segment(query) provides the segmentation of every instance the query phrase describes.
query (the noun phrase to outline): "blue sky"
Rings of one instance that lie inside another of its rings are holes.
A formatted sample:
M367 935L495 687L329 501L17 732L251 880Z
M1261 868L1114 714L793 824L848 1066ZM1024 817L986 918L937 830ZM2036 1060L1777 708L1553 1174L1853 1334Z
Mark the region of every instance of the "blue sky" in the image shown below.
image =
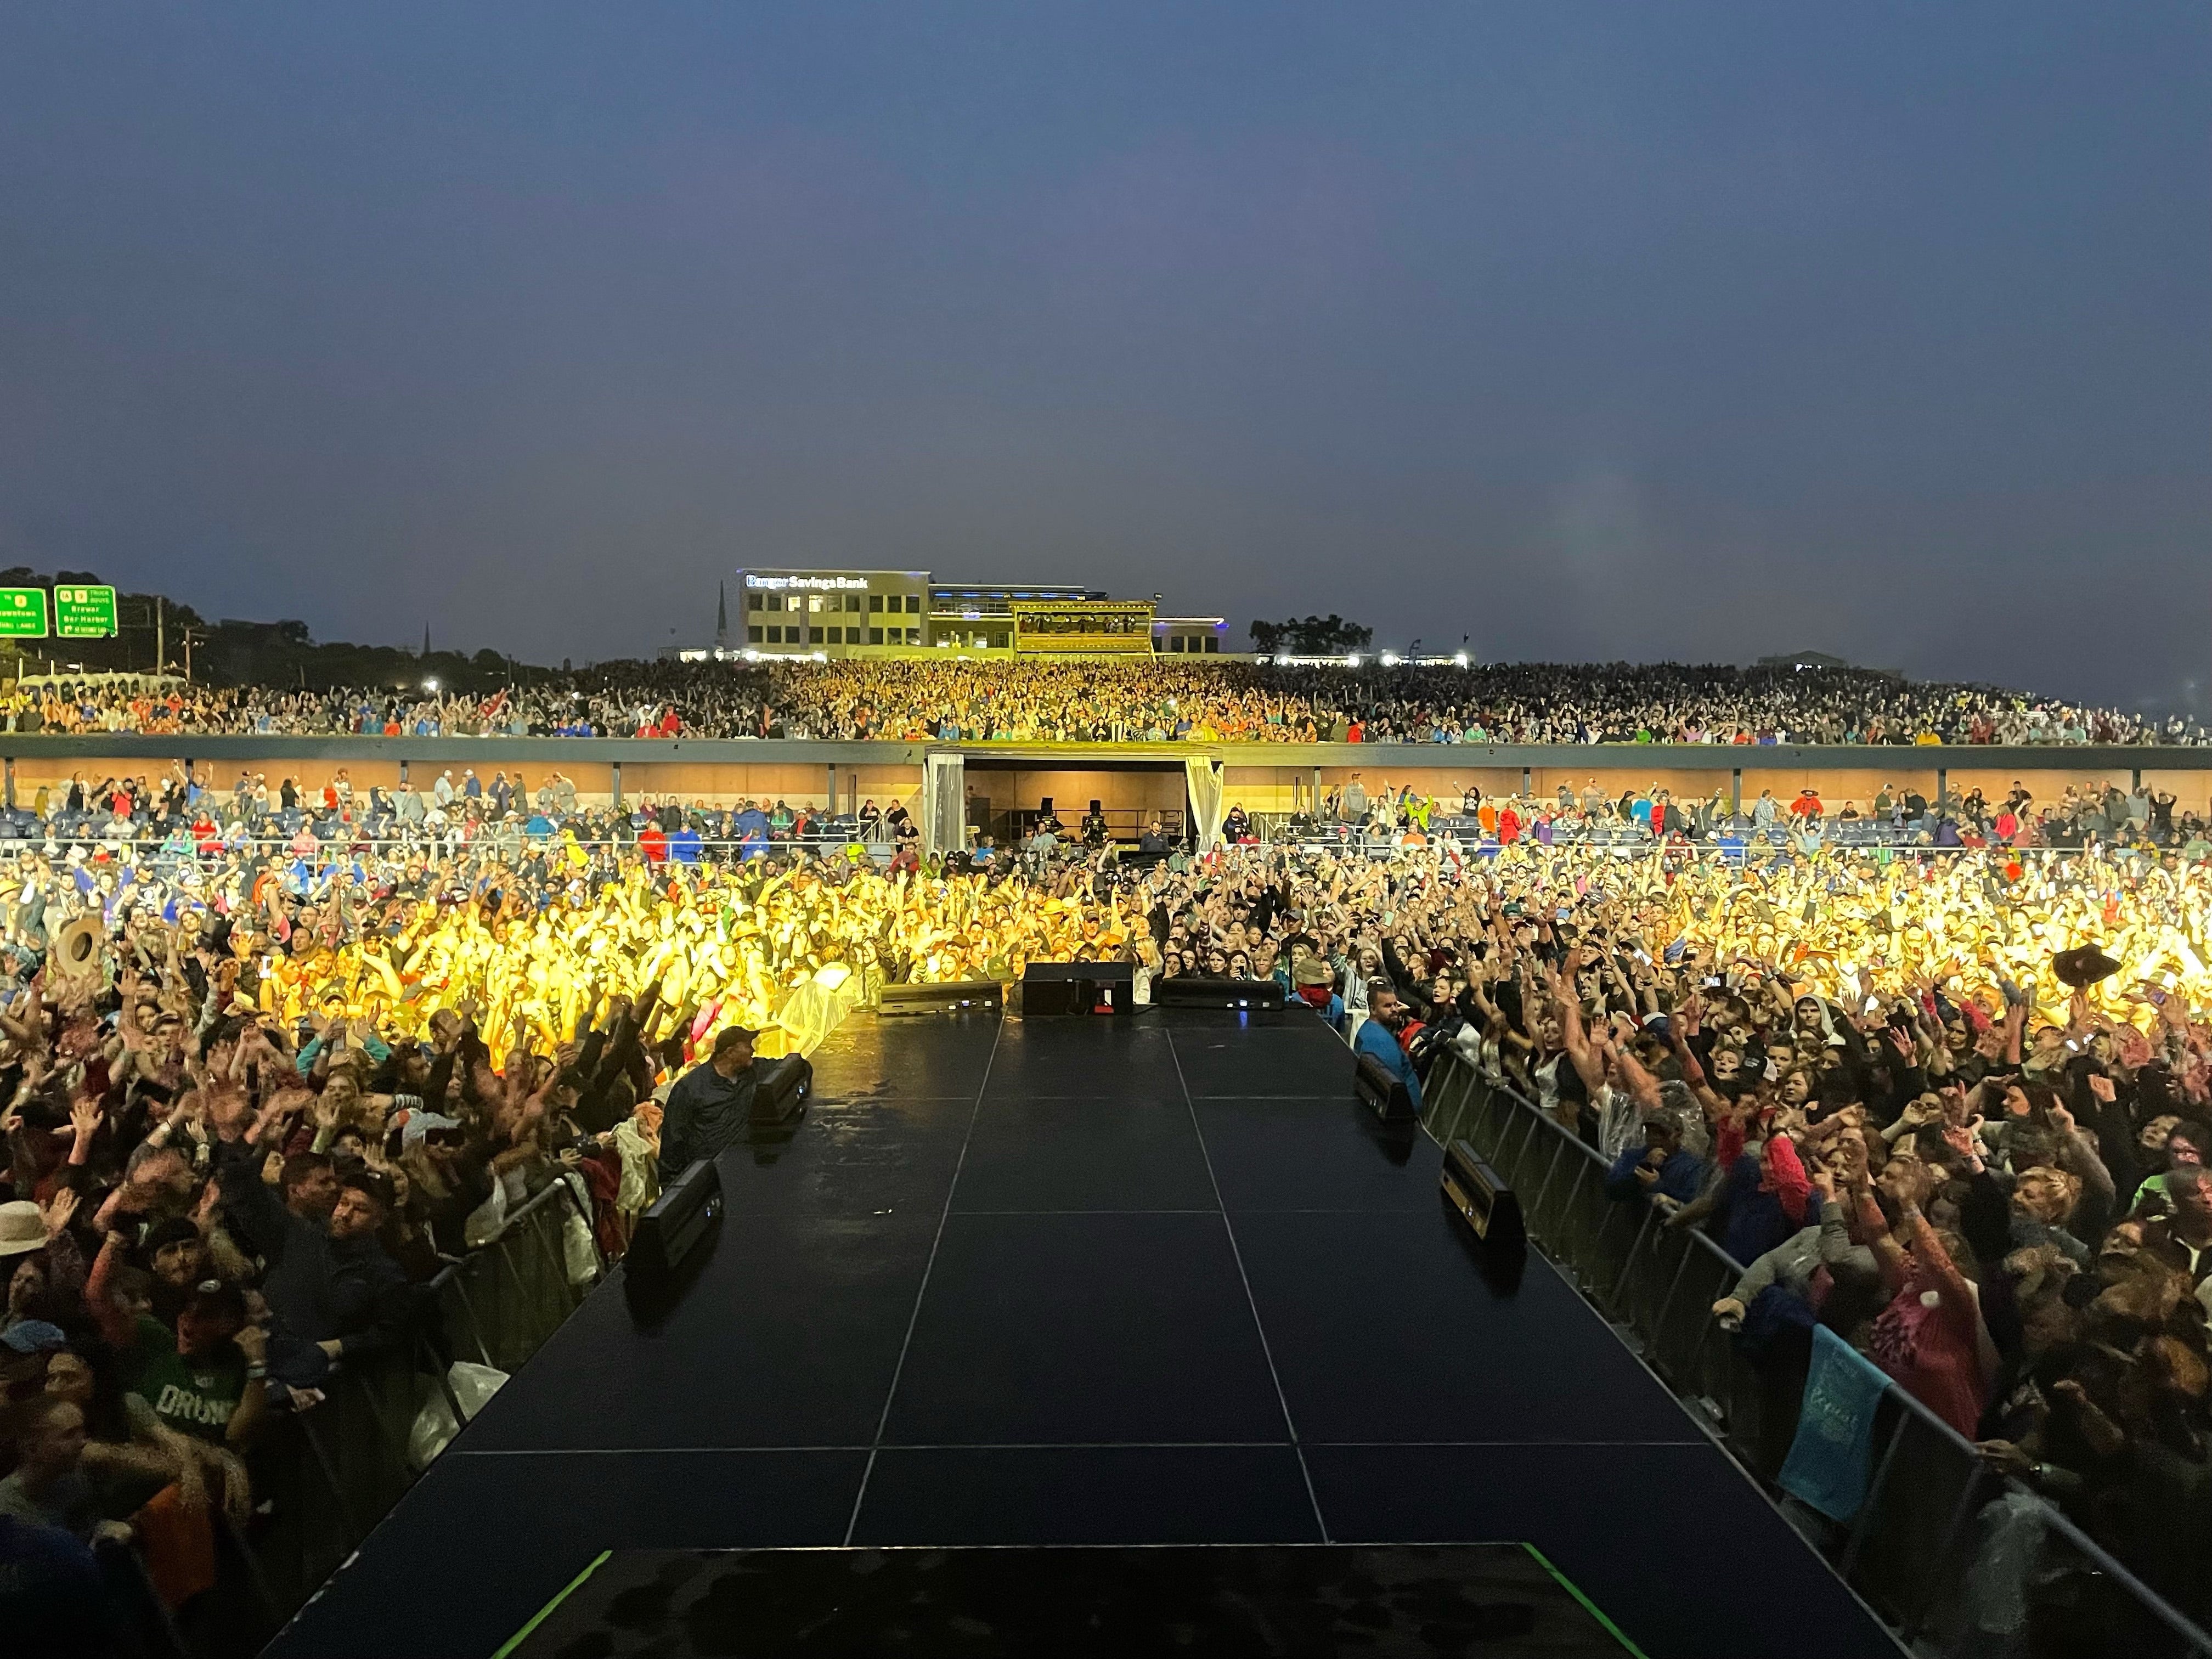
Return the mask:
M2205 646L2212 611L2212 15L2204 5L1943 4L842 5L15 7L0 16L0 562L93 568L224 615L306 617L323 636L494 646L541 660L630 653L710 629L715 578L745 562L928 567L948 577L1079 579L1233 619L1338 610L1394 640L1471 641L1489 658L1728 658L1813 647L1891 666L2211 710Z

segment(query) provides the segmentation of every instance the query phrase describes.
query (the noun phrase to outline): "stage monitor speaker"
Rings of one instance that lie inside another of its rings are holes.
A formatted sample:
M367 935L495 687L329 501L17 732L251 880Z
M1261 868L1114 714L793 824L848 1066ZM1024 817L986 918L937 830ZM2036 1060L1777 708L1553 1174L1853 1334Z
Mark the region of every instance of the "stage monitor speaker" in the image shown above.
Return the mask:
M1134 1012L1133 965L1116 963L1034 963L1026 968L1021 985L1021 1012L1025 1015L1128 1014Z
M1443 1194L1480 1238L1488 1243L1515 1246L1525 1241L1523 1219L1516 1195L1464 1139L1455 1139L1447 1149L1440 1182Z
M723 1198L714 1161L703 1158L693 1161L640 1217L625 1260L629 1272L663 1283L703 1243L723 1211Z
M1393 1123L1413 1121L1418 1115L1404 1082L1372 1054L1357 1054L1354 1091L1383 1121Z
M884 985L878 992L877 1010L881 1017L901 1017L969 1011L998 1012L1004 1006L1006 987L994 981L963 981L935 983Z
M1151 989L1153 1006L1279 1011L1286 1006L1281 986L1272 978L1254 981L1197 976L1155 977Z
M754 1122L780 1123L796 1115L811 1092L811 1063L801 1054L790 1054L756 1063L756 1086L750 1115Z

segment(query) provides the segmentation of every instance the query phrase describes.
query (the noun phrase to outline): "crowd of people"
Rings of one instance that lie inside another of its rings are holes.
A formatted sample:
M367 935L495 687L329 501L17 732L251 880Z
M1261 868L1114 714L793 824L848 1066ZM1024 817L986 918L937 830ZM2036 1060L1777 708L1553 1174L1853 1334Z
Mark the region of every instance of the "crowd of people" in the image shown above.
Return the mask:
M2065 784L2056 798L2039 800L2021 781L1994 798L1977 785L1955 798L1931 799L1916 786L1881 783L1867 800L1827 799L1809 785L1789 798L1763 788L1754 799L1734 800L1727 786L1717 786L1708 796L1686 800L1656 784L1613 793L1594 775L1579 789L1563 781L1549 795L1487 795L1470 787L1443 799L1420 796L1409 784L1368 789L1361 772L1322 796L1314 823L1358 827L1370 836L1437 830L1507 848L1525 841L1544 848L1572 842L1656 846L1683 841L1734 854L1754 845L1784 844L1802 853L1877 846L1976 850L1995 847L2021 850L2135 843L2201 854L2212 848L2212 823L2169 791L2112 781ZM1255 820L1238 805L1228 816L1229 839L1243 839Z
M1712 1232L1750 1271L1716 1313L1747 1340L1825 1324L2177 1597L2195 1597L2193 1535L2171 1523L2212 1468L2206 1322L2212 1287L2212 875L2202 818L2087 793L2054 806L2084 837L2063 846L2020 831L2051 820L2033 802L2003 802L2011 839L1856 848L1809 833L1810 824L1713 856L1658 797L1473 804L1474 835L1402 790L1336 802L1378 833L1325 845L1255 836L1203 854L1154 829L1133 849L1049 826L1012 856L983 841L940 859L896 804L872 842L750 801L710 823L665 801L586 811L556 773L524 794L503 775L392 796L247 778L227 791L180 775L62 791L0 865L0 1079L9 1158L0 1228L8 1295L0 1322L0 1525L43 1526L82 1545L127 1539L180 1608L206 1587L201 1535L218 1513L251 1518L254 1447L288 1413L313 1413L344 1370L402 1351L422 1285L475 1240L484 1215L565 1181L610 1254L698 1135L685 1076L813 1047L885 982L1016 978L1030 961L1125 960L1141 984L1184 974L1273 981L1419 1090L1445 1047L1586 1137L1611 1161L1613 1189ZM1647 849L1504 831L1522 811L1656 825Z
M2179 716L2160 720L1990 687L1924 682L1851 668L1656 665L1316 665L1185 659L1014 661L963 658L941 656L747 663L615 662L571 673L543 673L481 696L424 684L404 689L207 688L175 682L44 680L18 685L0 708L9 731L55 732L793 738L843 740L1344 742L1517 744L2197 744L2212 734Z

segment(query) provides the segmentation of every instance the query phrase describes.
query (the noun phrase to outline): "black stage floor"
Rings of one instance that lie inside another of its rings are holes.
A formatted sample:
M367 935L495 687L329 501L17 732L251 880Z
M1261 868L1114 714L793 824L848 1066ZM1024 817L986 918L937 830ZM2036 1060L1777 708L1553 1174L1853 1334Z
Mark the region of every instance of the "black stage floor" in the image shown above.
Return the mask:
M489 1656L602 1551L772 1547L1530 1542L1650 1656L1893 1656L1898 1650L1833 1576L1540 1255L1504 1284L1437 1198L1438 1150L1423 1136L1393 1137L1351 1099L1346 1048L1311 1017L1183 1011L1123 1019L855 1018L816 1054L817 1097L799 1121L723 1156L728 1213L704 1270L658 1326L641 1329L617 1282L601 1288L494 1401L270 1650L284 1656Z

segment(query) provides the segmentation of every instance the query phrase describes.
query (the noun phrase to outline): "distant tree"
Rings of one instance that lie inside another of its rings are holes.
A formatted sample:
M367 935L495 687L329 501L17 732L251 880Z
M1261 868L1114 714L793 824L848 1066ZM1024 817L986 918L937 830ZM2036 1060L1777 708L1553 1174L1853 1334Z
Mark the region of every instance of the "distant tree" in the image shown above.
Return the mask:
M1326 617L1313 616L1273 623L1255 620L1249 629L1256 652L1321 656L1342 655L1365 649L1372 639L1372 628L1347 622L1334 612Z

